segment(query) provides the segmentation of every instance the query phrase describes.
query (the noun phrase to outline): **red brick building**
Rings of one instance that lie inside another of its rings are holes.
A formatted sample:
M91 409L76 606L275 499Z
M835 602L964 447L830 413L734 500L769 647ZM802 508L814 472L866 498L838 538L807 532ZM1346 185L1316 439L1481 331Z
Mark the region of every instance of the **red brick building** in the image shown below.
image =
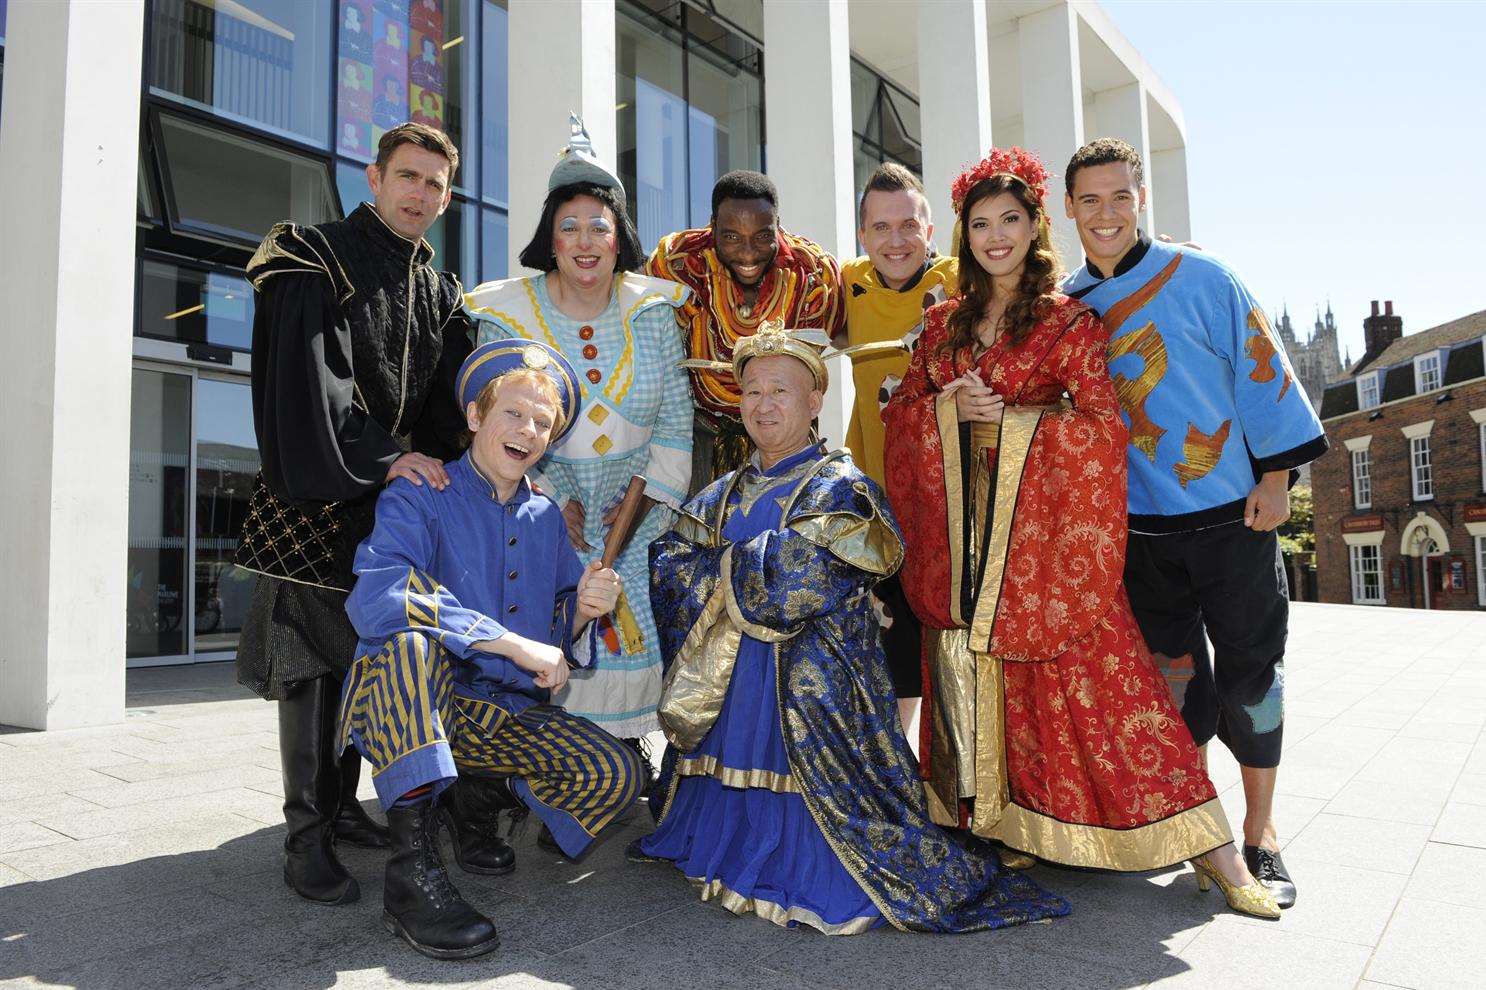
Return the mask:
M1346 376L1326 388L1319 411L1331 448L1312 465L1319 598L1325 602L1468 610L1486 608L1486 310L1406 337L1390 300L1380 314L1376 300L1364 324L1367 350Z

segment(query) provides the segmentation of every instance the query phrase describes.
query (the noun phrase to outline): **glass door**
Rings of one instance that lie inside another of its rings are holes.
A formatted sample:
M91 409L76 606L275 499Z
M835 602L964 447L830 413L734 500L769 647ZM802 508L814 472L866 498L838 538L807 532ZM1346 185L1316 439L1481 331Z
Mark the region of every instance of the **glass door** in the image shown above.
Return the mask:
M234 555L260 461L255 438L249 382L242 378L226 379L197 375L195 399L195 449L193 507L194 558L193 651L197 659L235 651L254 584L254 576L234 566Z
M135 367L132 378L131 429L126 618L126 654L130 661L181 662L187 658L189 625L186 616L189 503L188 496L191 426L191 374Z
M255 578L232 563L259 462L253 425L250 388L247 377L219 375L187 366L137 363L133 375L127 612L127 656L130 666L185 663L230 658L236 649Z

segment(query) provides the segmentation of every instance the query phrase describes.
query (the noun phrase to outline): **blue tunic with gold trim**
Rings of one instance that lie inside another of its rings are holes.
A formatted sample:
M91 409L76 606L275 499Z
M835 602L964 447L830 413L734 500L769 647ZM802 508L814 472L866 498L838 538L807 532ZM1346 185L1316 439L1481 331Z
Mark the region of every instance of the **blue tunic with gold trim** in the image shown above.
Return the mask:
M652 596L668 669L660 719L678 754L660 827L640 847L647 856L673 861L703 892L737 914L751 912L782 925L806 924L831 934L854 934L887 923L904 930L957 931L991 928L1067 914L1068 904L1019 874L1004 870L987 846L968 846L930 822L921 782L899 725L889 673L879 644L869 589L900 564L902 543L881 491L844 454L811 446L764 471L755 464L719 479L684 507L675 527L651 546Z

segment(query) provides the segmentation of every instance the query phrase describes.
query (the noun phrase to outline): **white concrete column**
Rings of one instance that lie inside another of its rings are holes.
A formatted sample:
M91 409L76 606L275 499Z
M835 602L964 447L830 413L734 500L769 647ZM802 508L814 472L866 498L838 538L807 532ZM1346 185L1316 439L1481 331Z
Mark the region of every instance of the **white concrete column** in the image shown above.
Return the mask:
M765 100L767 135L767 171L779 188L781 221L788 230L815 241L841 259L855 254L854 189L847 0L764 0ZM820 419L821 432L833 447L844 444L854 396L848 367L837 361L832 368L832 382Z
M511 0L508 19L509 77L508 95L510 196L508 271L514 276L524 271L516 258L534 231L546 197L548 177L569 137L569 111L581 114L598 156L614 168L617 154L616 93L616 25L614 0Z
M1022 100L1023 145L1043 157L1051 174L1048 209L1052 217L1053 238L1069 270L1081 264L1082 254L1073 221L1066 219L1062 205L1063 178L1067 163L1084 140L1083 109L1077 14L1069 3L1060 4L1017 20Z
M918 4L918 51L920 118L924 182L936 225L934 242L942 253L950 250L954 220L950 197L950 186L959 174L986 154L993 143L990 100L989 59L985 0L943 0L936 4Z
M0 723L44 730L121 721L124 713L125 631L134 244L144 0L53 0L9 4L0 151L0 282L6 353L0 370L0 462L5 465L6 505L0 517L0 597L12 618L0 659Z
M1154 151L1148 159L1148 183L1160 190L1161 206L1160 221L1156 233L1168 235L1176 242L1192 240L1192 231L1188 192L1188 182L1185 146Z
M1090 136L1119 138L1130 144L1139 154L1146 169L1147 209L1140 223L1148 235L1154 237L1157 232L1154 222L1155 202L1155 186L1151 177L1152 163L1150 148L1147 95L1143 86L1137 80L1126 85L1098 92L1094 99L1094 121Z

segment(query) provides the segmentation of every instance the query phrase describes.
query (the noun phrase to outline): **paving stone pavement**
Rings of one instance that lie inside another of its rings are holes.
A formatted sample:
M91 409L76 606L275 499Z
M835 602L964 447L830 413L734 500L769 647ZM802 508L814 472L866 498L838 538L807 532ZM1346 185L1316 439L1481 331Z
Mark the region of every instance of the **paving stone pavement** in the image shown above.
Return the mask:
M128 713L122 725L47 733L0 730L0 987L167 988L489 987L493 988L936 987L1399 987L1423 989L1486 986L1486 737L1486 615L1302 604L1294 609L1287 672L1287 732L1276 809L1287 861L1301 886L1298 904L1276 923L1228 913L1217 893L1199 894L1189 869L1130 876L1037 867L1038 881L1070 898L1075 913L1061 921L969 936L908 935L885 930L845 939L783 929L700 902L669 866L626 864L622 847L649 826L640 813L581 864L539 850L530 832L518 845L520 869L497 880L454 874L462 892L496 919L504 942L498 954L463 964L425 960L380 928L381 857L358 849L343 854L362 886L361 902L336 909L310 905L281 883L281 802L274 709L233 684L230 664L132 670L128 677ZM1211 772L1236 825L1244 808L1236 765L1214 747Z

